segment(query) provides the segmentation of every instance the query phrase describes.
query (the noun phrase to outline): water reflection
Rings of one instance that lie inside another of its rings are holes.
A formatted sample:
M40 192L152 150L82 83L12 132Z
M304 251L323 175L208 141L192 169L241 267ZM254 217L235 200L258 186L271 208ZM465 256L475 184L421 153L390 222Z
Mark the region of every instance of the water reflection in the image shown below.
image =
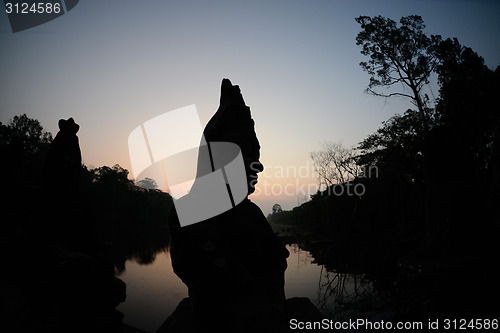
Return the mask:
M337 272L330 272L322 267L320 278L318 285L318 299L316 304L323 313L327 314L329 318L336 320L364 317L368 309L373 307L368 305L374 296L372 283L365 279L364 275L360 274L353 274Z
M124 323L144 330L150 332L155 332L172 312L181 300L187 296L187 288L183 282L177 277L173 271L168 251L164 251L156 254L156 258L152 264L141 264L133 259L126 262L126 270L120 277L127 285L127 300L119 306L118 310L125 314Z
M285 273L285 293L287 298L296 297L307 297L316 304L318 297L318 279L321 274L322 266L313 263L314 259L310 253L310 252L302 250L297 244L290 244L292 245L287 245L290 255L287 260L288 267Z
M379 311L379 305L375 304L378 300L379 294L374 292L373 283L366 278L364 274L356 274L329 270L323 265L317 264L312 254L308 251L302 250L298 244L287 245L290 255L288 262L288 268L286 272L286 281L285 288L287 297L308 297L326 317L336 320L364 317L372 312L372 315Z
M287 245L290 255L287 260L288 266L285 275L285 292L287 298L296 297L307 297L329 318L333 319L356 318L376 308L373 303L376 299L372 284L361 274L353 274L328 271L325 266L315 263L314 258L311 253L302 249L297 244ZM126 270L120 277L127 285L127 300L119 306L118 310L125 314L124 323L153 333L174 310L180 301L187 296L187 288L175 274L172 269L169 253L165 250L156 254L156 258L152 264L139 264L133 256L126 264Z

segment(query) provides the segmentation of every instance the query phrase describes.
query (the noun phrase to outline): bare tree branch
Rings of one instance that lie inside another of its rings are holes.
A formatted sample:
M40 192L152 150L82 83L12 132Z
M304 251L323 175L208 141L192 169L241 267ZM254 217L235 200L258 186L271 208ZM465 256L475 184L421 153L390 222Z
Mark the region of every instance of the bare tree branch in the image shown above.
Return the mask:
M320 183L329 186L336 184L342 184L351 180L360 175L361 169L355 161L356 155L354 148L350 148L346 147L339 142L331 142L323 144L323 150L311 153L311 157L314 163L316 171L320 179Z
M384 94L376 92L369 88L365 89L370 93L376 96L385 97L387 98L395 96L400 96L410 98L411 100L415 100L415 98L414 96L398 92L391 93L387 94Z

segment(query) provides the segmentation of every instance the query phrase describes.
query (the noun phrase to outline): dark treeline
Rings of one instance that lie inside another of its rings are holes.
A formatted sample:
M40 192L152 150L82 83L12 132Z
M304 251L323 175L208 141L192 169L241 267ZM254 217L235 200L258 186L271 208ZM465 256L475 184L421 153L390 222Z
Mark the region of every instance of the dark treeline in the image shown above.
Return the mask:
M72 118L59 121L59 131L55 137L43 130L38 120L31 119L24 114L13 118L7 125L0 124L0 171L3 176L1 191L2 198L1 257L5 272L0 279L9 291L5 296L7 326L16 327L17 331L56 332L121 332L123 315L116 308L126 297L126 285L115 275L124 271L126 259L134 259L141 263L152 263L158 250L166 250L169 240L167 219L172 203L170 195L157 190L140 188L128 178L128 171L119 166L90 169L81 164L81 155L77 134L79 127Z
M102 235L110 242L116 268L120 272L125 269L125 261L132 258L142 264L149 264L153 262L157 253L161 250L166 250L170 239L168 227L168 216L173 205L171 195L156 189L145 189L136 185L133 181L128 178L128 171L116 164L113 168L105 166L89 170L83 165L81 188L85 196L84 200L88 203L87 207L91 213L90 220L94 222L97 234Z
M311 250L316 260L336 270L361 271L371 275L378 285L387 287L395 296L398 312L402 316L434 317L448 315L472 316L498 313L498 305L493 305L498 295L493 264L498 245L500 220L499 197L500 144L499 140L500 116L495 100L500 88L500 67L492 70L485 66L483 58L454 39L443 40L440 36L426 36L422 31L424 24L419 16L401 18L401 28L391 19L362 17L356 18L362 29L356 40L370 60L360 66L371 75L368 92L381 97L401 96L409 99L416 107L390 118L374 133L365 138L351 154L339 154L339 146L333 146L336 150L314 155L315 161L326 162L319 157L333 157L318 168L321 180L328 180L327 175L339 175L346 170L368 170L375 167L376 173L349 172L349 181L323 182L328 185L326 190L313 195L310 201L290 211L276 212L267 217L272 224L292 225L300 230L300 236L287 234ZM438 75L439 94L433 106L425 90L431 74ZM338 194L334 187L350 185L351 189L357 184L363 184L363 195ZM467 282L461 277L464 271L473 272L479 279L475 282ZM487 291L474 288L470 283L491 284L492 288ZM407 85L403 93L385 92L399 85ZM374 90L380 86L384 94Z
M159 249L167 249L169 237L167 219L172 203L171 195L155 189L145 189L136 185L128 176L128 171L117 165L110 167L106 166L90 169L82 164L79 176L78 186L73 198L69 201L44 190L57 179L44 179L48 173L43 170L49 148L53 140L51 133L46 132L38 121L22 115L13 118L9 124L0 124L0 155L3 161L0 166L3 177L2 194L2 254L7 255L15 249L24 248L33 250L32 246L53 242L85 252L101 249L111 256L119 273L125 269L125 260L133 258L142 263L151 263Z

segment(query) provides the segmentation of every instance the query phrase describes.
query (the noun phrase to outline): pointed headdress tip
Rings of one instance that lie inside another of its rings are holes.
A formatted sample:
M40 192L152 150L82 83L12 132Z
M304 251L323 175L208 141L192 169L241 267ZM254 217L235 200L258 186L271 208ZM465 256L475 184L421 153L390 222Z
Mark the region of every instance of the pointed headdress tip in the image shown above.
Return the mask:
M220 103L222 104L223 101L230 99L232 87L233 87L231 82L229 79L225 78L222 81L221 86Z

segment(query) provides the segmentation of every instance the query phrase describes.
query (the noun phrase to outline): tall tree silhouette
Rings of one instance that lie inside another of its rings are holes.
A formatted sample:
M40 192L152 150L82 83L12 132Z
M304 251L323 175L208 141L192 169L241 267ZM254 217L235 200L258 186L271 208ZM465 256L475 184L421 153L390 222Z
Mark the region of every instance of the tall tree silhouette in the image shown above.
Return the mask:
M500 118L494 106L498 89L498 77L500 67L493 71L484 64L484 59L471 49L460 44L457 39L448 39L440 43L436 53L440 59L440 64L437 69L439 75L438 80L440 87L440 95L436 108L437 123L453 128L456 136L460 138L460 144L463 149L463 153L474 159L474 167L477 172L488 168L492 150L495 133L499 125Z
M430 74L437 68L438 60L433 48L442 40L440 36L428 36L424 31L425 26L421 17L415 15L400 18L400 26L391 19L380 16L373 17L363 16L357 17L356 21L361 25L362 31L356 36L356 44L362 46L361 54L371 58L366 62L361 62L360 66L371 76L367 91L377 96L389 97L396 96L408 97L417 108L420 115L423 130L427 129L429 116L428 97L422 91L425 85L429 83ZM373 89L377 87L392 88L397 85L401 85L404 91L393 91L384 93ZM405 88L409 88L410 92L406 93Z

